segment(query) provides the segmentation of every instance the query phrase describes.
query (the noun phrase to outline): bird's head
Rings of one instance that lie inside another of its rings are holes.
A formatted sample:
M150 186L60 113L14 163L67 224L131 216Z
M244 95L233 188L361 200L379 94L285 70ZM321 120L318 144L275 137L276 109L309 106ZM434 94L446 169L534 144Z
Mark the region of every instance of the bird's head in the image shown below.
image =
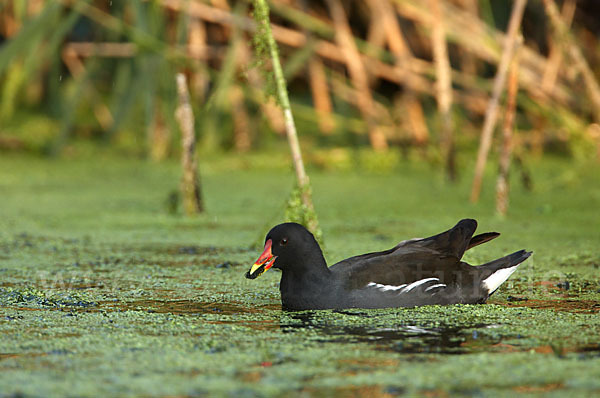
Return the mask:
M313 235L306 228L299 224L295 223L284 223L276 226L270 230L265 239L264 250L248 272L246 273L246 277L250 279L255 279L266 271L271 268L278 268L283 270L295 268L304 261L315 248L321 253L320 248Z

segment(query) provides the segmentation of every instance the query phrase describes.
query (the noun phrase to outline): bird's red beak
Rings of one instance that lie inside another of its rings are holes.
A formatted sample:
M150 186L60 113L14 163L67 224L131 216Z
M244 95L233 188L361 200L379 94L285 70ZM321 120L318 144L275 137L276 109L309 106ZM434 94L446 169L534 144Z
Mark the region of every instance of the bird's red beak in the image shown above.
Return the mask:
M256 278L272 267L277 257L272 254L271 250L272 244L272 240L268 239L265 244L263 252L252 266L250 270L246 274L246 278L250 279L254 279Z

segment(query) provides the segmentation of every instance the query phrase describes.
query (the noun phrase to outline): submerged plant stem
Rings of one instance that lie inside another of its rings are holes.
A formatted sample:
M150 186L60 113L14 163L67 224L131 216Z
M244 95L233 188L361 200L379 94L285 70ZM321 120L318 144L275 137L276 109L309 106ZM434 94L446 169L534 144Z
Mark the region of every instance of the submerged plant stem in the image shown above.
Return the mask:
M190 215L199 213L203 211L203 206L200 188L196 155L196 142L194 128L194 118L190 102L189 93L187 87L187 80L184 74L180 73L177 76L177 86L180 104L177 110L177 118L179 122L182 133L182 143L183 147L182 156L182 160L183 176L181 186L184 210L186 214Z
M303 162L295 124L289 100L285 79L279 58L278 49L270 27L269 14L269 8L265 0L254 0L254 17L258 25L256 42L260 42L262 45L266 42L276 84L277 98L283 110L285 122L286 132L291 151L298 184L301 194L302 204L312 216L308 218L306 227L314 234L318 229L318 222L314 210L308 176L305 171Z

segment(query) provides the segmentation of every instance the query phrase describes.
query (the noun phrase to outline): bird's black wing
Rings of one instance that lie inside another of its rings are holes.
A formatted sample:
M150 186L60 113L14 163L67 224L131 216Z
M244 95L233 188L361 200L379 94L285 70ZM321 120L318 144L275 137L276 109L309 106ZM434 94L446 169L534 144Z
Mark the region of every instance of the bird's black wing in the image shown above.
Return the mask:
M439 234L423 239L416 239L400 242L397 247L408 246L416 246L430 249L445 255L453 256L460 260L467 249L483 242L471 244L472 238L477 226L477 222L473 219L463 219L456 224L453 228ZM488 240L493 239L491 236Z
M456 257L444 255L425 247L406 246L404 247L397 247L392 250L353 257L342 261L330 267L331 271L337 275L339 279L344 281L345 285L349 288L357 289L372 284L396 287L403 285L407 286L425 279L436 278L438 283L448 283L455 280L457 273L465 267Z

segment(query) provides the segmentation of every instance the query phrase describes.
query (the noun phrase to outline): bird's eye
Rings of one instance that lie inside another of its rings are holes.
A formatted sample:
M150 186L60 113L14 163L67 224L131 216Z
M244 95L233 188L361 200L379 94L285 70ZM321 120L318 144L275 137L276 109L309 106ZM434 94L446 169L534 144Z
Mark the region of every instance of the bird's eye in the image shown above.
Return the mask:
M287 238L283 238L282 240L281 238L280 245L282 246L286 245L288 243L288 239Z

